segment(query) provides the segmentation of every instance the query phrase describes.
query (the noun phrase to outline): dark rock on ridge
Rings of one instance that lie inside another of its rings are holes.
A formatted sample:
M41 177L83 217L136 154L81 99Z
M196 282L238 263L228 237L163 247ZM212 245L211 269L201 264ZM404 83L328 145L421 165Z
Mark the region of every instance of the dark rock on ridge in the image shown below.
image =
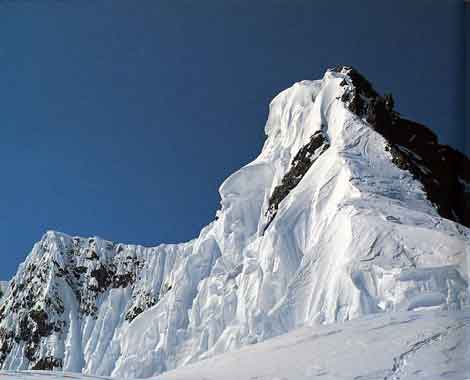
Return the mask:
M393 98L389 95L381 96L375 91L370 83L356 69L346 66L338 66L332 71L347 73L349 81L344 80L341 84L345 89L341 99L345 103L349 110L365 120L388 141L387 149L392 156L392 162L400 168L408 171L421 183L428 198L441 216L464 225L470 228L470 159L463 154L448 146L439 144L437 137L430 129L418 123L403 118L393 109L394 105Z
M268 228L270 224L276 215L281 201L297 186L309 169L322 153L328 149L329 145L328 139L322 128L322 130L318 131L312 135L309 142L300 149L294 158L287 173L283 177L280 184L276 186L269 200L268 210L266 212L267 221L265 226L264 231Z

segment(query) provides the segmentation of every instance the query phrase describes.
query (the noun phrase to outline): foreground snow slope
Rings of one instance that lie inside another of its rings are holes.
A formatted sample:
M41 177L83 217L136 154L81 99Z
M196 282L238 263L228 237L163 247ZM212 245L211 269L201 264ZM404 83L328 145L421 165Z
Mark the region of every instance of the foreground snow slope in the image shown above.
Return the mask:
M197 238L187 243L150 248L115 243L96 238L80 238L50 231L36 245L10 284L9 296L0 304L0 366L4 369L52 369L126 378L149 377L206 358L270 338L304 325L340 322L372 314L427 309L458 310L468 303L468 277L464 258L468 255L470 237L464 203L454 203L467 196L470 180L465 170L468 160L449 148L438 145L434 135L423 127L400 118L389 99L378 96L364 79L348 67L327 71L322 80L300 82L279 94L271 103L266 129L267 139L259 157L229 177L220 187L221 206L216 219L202 230Z
M470 378L470 362L468 358L468 340L470 332L470 313L401 312L403 313L377 314L349 322L311 327L300 328L286 334L255 345L243 348L238 351L217 356L161 375L157 380L248 380L252 379L267 380L310 380L316 378L324 380L374 380L389 380L393 379L410 380L427 380L448 379L462 380Z
M470 363L468 359L468 340L470 332L470 311L453 313L430 311L418 311L381 314L376 314L348 322L301 328L258 344L249 346L233 352L220 355L161 375L156 380L307 380L318 378L325 380L367 380L379 379L424 380L442 379L451 380L464 380L470 377ZM0 372L0 380L20 379L27 380L92 379L78 374L55 374L40 372Z

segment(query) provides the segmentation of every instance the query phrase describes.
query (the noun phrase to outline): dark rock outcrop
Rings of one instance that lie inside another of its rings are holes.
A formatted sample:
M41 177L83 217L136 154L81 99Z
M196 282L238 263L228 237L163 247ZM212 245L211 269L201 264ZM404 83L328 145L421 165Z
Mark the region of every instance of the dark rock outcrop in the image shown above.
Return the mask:
M146 310L153 306L157 304L158 300L158 299L151 294L149 293L148 293L143 295L135 305L126 313L125 318L127 321L131 322L139 315Z
M52 356L48 356L37 361L32 368L32 370L49 370L51 371L55 369L61 369L63 365L63 363L62 359L53 357Z

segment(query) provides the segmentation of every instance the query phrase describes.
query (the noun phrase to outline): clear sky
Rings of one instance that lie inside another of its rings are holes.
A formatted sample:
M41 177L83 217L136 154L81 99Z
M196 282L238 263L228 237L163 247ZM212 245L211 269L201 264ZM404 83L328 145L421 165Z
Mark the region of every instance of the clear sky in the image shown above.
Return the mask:
M315 0L251 1L245 0L159 1L0 1L0 219L1 279L9 279L31 248L46 230L55 229L74 235L96 235L116 241L153 245L163 242L180 242L195 237L201 227L212 219L219 204L218 187L230 173L256 157L264 140L264 128L269 102L277 93L299 80L320 78L327 67L343 64L354 65L369 78L380 91L392 91L401 114L427 124L437 132L443 141L463 150L464 86L463 2L458 0L347 1Z

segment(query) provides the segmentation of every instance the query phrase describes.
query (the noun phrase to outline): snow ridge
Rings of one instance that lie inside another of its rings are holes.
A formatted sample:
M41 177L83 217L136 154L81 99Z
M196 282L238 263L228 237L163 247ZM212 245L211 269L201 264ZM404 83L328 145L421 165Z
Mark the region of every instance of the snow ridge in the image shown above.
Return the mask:
M461 197L465 196L466 173L456 170L449 184L441 179L447 164L437 164L441 157L465 167L469 160L448 149L443 151L436 162L421 145L434 141L436 153L442 148L422 128L403 120L393 109L392 97L381 97L360 74L347 66L326 71L322 80L298 82L275 97L271 103L266 129L267 138L259 157L230 176L220 187L221 207L215 220L203 229L197 238L187 243L149 248L110 242L96 237L87 239L49 231L36 245L10 284L9 294L0 305L0 365L2 369L51 369L127 378L148 377L206 358L270 338L307 324L323 324L353 319L370 314L429 309L460 310L467 302L468 277L463 259L469 252L470 230L458 222L466 223L463 212L440 198L438 192L448 188ZM443 189L429 184L439 180Z

